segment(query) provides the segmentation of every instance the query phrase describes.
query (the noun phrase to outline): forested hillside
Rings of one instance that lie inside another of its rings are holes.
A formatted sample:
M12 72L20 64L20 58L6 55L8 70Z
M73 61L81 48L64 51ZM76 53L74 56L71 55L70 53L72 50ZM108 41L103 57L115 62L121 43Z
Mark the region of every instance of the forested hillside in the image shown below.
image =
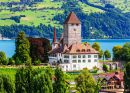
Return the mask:
M57 29L57 37L60 38L60 37L63 32L63 22L69 14L73 10L82 23L82 38L85 39L99 39L108 38L115 39L123 38L127 39L130 38L130 12L129 14L130 8L130 0L117 0L119 1L113 0L52 0L54 1L46 0L16 0L12 2L11 0L6 0L5 2L1 1L0 4L0 33L1 33L3 37L14 38L15 38L17 33L20 31L25 31L25 32L27 36L40 37L52 38L53 36L53 31L54 25Z

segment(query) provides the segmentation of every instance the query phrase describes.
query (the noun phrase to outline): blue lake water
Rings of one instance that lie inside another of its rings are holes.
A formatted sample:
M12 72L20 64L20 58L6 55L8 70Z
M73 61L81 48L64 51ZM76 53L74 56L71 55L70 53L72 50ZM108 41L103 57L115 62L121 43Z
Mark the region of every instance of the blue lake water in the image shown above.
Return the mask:
M119 45L123 46L126 42L130 42L130 39L110 39L112 40L108 39L99 39L101 40L97 39L99 40L93 39L89 40L87 39L83 39L82 42L88 41L86 42L88 42L92 45L94 42L98 42L100 45L102 50L103 48L104 52L107 48L110 52L112 56L113 55L112 52L112 50L113 46L118 45ZM0 51L4 51L6 55L6 57L12 57L12 56L15 52L15 40L0 40ZM51 39L50 41L52 41Z

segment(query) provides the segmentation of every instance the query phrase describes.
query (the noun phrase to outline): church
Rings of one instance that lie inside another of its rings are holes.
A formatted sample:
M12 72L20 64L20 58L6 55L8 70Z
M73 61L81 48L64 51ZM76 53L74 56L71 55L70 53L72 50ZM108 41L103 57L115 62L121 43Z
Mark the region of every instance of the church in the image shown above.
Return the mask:
M97 51L88 44L82 44L81 41L81 24L82 24L77 17L74 12L71 12L64 22L64 24L63 22L64 30L62 35L59 41L60 42L57 42L56 31L56 27L54 30L54 35L52 45L52 50L48 52L49 56L48 55L49 61L49 63L52 63L60 61L61 63L59 65L62 69L64 71L70 71L81 70L86 67L89 69L91 69L95 66L98 67L98 56L99 52Z

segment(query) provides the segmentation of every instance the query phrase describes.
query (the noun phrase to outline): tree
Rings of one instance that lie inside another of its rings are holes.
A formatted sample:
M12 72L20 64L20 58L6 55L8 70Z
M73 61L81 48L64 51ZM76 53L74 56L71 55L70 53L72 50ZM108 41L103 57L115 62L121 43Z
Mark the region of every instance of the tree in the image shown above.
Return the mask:
M85 41L85 42L81 43L84 44L88 43L86 44L90 45L90 43Z
M106 72L110 71L109 70L108 67L104 62L103 66L103 70Z
M15 83L16 93L31 93L32 90L31 89L32 80L34 76L42 72L38 69L34 69L29 65L28 64L25 68L23 67L17 70L16 75L15 73L15 78L16 82Z
M112 50L113 52L113 60L119 60L120 59L120 55L122 54L118 53L122 50L122 46L120 45L116 46L114 46Z
M13 58L9 58L9 63L7 64L12 65L16 64L15 63L15 60L14 62Z
M96 43L92 44L92 48L93 48L101 53L99 53L99 58L102 58L103 56L103 49L100 50L100 46L101 47L98 42L94 42Z
M62 70L62 69L57 66L55 72L55 78L56 76L55 80L53 90L54 88L54 93L67 93L67 86L65 81L64 74Z
M4 64L5 65L9 64L8 63L8 61L7 61L5 53L2 51L0 53L0 63Z
M92 44L92 48L93 48L98 51L100 51L100 47L101 47L98 42L94 42L96 43Z
M27 61L29 57L28 58L30 51L30 47L29 42L26 37L25 34L24 30L23 32L22 30L21 32L19 32L16 39L15 40L15 44L16 48L15 53L16 51L16 57L20 58L19 59L22 63Z
M99 52L101 52L99 54L99 58L102 58L103 56L103 54L104 52L102 48Z
M79 92L82 93L94 93L95 89L96 82L95 84L93 77L92 78L92 74L89 73L87 68L85 68L84 70L83 68L83 73L80 73L75 79L75 80L77 83L76 87Z
M110 53L109 50L106 50L104 53L105 58L108 60L109 57L110 59L111 55Z
M32 85L31 89L32 87L32 93L53 93L52 79L52 77L50 81L50 75L49 77L48 73L43 73L45 74L39 74L34 76L32 82L31 86Z
M102 83L101 83L103 79L102 78L98 78L97 84L96 84L94 93L98 93L99 89L100 91L101 86L105 84L104 82Z
M22 65L22 62L18 59L20 58L16 57L15 64L18 65Z
M130 42L126 42L120 51L119 50L120 58L121 60L126 61L128 62L130 59Z
M14 90L15 90L14 83L10 76L8 75L3 75L5 74L1 75L0 76L0 93L15 93Z
M126 92L127 91L129 93L130 91L130 62L128 62L126 66L126 71L124 73L124 89L125 87L124 91Z

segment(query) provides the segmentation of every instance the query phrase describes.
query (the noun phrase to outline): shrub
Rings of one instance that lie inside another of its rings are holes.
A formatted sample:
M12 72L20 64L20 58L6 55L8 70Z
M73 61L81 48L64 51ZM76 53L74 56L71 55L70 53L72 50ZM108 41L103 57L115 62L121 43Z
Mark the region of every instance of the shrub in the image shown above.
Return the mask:
M34 65L40 65L41 63L41 61L39 59L38 61L34 61Z
M103 64L103 70L106 72L110 71L109 70L107 65L105 64Z
M45 63L46 66L48 66L48 63Z
M13 58L9 58L9 63L7 64L12 65L16 64L15 63L15 60L14 62Z

